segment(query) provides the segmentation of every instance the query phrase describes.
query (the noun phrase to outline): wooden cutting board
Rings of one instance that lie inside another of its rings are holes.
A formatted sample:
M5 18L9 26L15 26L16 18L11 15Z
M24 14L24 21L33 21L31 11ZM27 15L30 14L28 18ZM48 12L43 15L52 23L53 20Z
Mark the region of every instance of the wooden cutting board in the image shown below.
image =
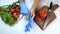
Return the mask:
M38 13L38 11L34 12L36 13L36 15L34 19L34 20L41 29L43 30L51 23L52 23L53 20L56 19L56 14L55 16L54 10L56 10L59 6L57 4L53 6L51 10L51 14L49 15L51 15L47 24L45 28L44 27L44 22L45 20L40 19ZM44 6L40 9L48 8L48 6Z

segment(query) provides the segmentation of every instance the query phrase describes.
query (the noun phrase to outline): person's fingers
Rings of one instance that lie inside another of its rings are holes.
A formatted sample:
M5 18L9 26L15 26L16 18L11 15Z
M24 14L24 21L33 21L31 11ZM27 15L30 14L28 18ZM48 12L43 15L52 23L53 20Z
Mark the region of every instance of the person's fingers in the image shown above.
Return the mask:
M35 14L31 14L31 17L34 18L35 16Z
M32 18L32 13L31 16Z
M35 16L35 15L34 13L32 16L33 20Z

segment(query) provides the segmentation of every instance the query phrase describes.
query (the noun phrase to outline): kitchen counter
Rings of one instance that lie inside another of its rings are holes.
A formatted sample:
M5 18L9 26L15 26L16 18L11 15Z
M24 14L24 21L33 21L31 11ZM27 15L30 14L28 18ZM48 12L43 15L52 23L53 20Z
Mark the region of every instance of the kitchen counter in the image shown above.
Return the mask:
M34 22L32 24L32 30L31 28L30 32L24 32L25 28L25 26L28 22L29 21L25 18L27 17L25 16L17 23L13 26L12 27L7 25L2 21L1 16L0 19L0 34L60 34L60 0L43 0L39 3L38 7L40 8L45 5L49 6L51 1L56 4L59 4L59 8L53 12L55 13L57 17L56 18L45 30L41 30L39 26ZM6 5L7 4L8 5L18 0L0 0L0 6ZM34 0L25 0L26 4L29 9L31 8L34 2Z

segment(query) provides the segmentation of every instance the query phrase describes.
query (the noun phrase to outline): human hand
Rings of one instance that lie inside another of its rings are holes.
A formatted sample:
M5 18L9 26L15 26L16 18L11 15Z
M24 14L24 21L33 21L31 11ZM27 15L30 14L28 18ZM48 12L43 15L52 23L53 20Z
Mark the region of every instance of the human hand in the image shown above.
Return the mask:
M34 18L35 16L35 9L33 8L31 8L31 17Z

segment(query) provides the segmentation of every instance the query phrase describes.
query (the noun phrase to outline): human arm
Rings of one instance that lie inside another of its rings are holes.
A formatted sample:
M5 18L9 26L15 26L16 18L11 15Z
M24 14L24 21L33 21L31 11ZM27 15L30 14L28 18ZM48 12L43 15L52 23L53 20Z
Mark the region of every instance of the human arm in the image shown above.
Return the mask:
M37 6L41 0L35 0L34 4L32 6L31 11L31 15L33 19L35 16L35 11Z

